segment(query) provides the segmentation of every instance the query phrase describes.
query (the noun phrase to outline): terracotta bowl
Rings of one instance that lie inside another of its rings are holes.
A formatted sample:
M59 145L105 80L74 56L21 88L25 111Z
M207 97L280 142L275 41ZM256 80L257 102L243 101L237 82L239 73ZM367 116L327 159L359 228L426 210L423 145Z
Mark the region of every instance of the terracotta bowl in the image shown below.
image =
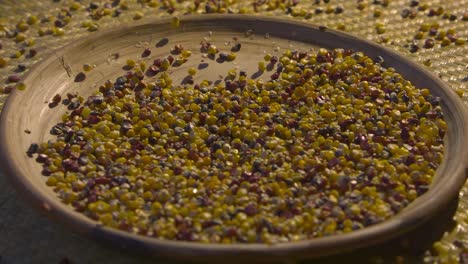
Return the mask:
M92 35L51 53L33 68L24 78L27 88L24 92L15 91L8 99L1 115L0 126L0 152L1 170L8 175L21 193L51 217L79 232L113 245L138 251L148 255L178 260L217 263L266 262L293 262L300 259L334 254L379 243L405 233L426 221L458 194L466 179L466 169L468 162L468 115L462 102L448 86L422 67L395 53L378 45L343 33L300 22L267 17L235 15L182 16L180 27L172 28L168 19L147 21L143 24L134 25ZM174 80L182 80L187 74L187 67L199 67L197 79L218 80L220 75L235 67L246 70L257 78L267 77L256 74L257 63L266 53L280 53L287 49L307 50L318 47L351 49L363 52L371 57L383 56L385 67L393 67L418 87L430 89L433 94L442 98L442 105L449 128L446 140L445 159L439 168L429 191L417 199L401 212L387 221L351 233L314 239L298 242L273 245L257 244L240 244L228 245L160 240L133 234L105 227L77 212L70 206L63 204L45 183L39 165L25 153L31 143L45 141L51 138L49 131L66 111L65 106L61 105L51 109L47 104L55 94L78 93L85 97L89 95L107 79L113 80L123 73L122 67L127 59L136 57L149 63L155 58L169 54L170 47L178 43L194 52L188 63L173 70ZM229 51L234 36L243 45L236 61L221 63L202 58L198 53L200 41L207 36L222 51ZM96 68L84 77L76 78L84 63L97 64ZM147 47L153 51L149 58L141 58L142 50ZM25 133L26 128L31 134Z

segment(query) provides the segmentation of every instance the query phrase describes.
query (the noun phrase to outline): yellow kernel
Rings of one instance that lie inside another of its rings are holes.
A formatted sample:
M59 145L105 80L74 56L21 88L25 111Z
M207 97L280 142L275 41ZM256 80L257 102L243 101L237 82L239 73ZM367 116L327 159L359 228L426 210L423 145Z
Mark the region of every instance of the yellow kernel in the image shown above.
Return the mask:
M182 50L181 55L183 58L187 58L191 56L192 54L193 53L189 50L184 50L186 49Z
M260 61L258 64L258 69L260 72L264 72L266 68L265 62L264 61Z
M130 59L129 58L126 62L126 65L130 67L134 67L136 63L135 62L134 60Z
M139 11L135 12L133 18L134 20L138 20L142 18L144 15L142 12L137 12Z
M192 76L196 74L197 70L194 68L192 67L188 69L188 74Z
M171 21L171 26L175 28L178 28L180 25L180 19L177 17L173 17Z
M83 70L87 72L92 70L95 66L96 65L86 64L88 63L84 64L83 65Z

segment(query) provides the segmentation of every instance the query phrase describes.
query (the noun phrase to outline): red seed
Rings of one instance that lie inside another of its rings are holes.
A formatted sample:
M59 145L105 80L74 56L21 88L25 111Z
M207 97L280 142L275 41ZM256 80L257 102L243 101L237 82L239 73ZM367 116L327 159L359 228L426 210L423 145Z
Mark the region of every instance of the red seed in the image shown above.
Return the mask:
M434 40L432 39L427 39L424 44L424 48L429 49L429 48L433 48L434 46Z
M10 92L14 89L13 88L12 86L8 86L4 88L3 93L6 94L12 93Z
M61 96L58 94L57 94L52 98L52 102L57 103L59 103L61 100Z
M145 58L143 57L147 57L150 56L151 52L152 51L148 48L146 48L143 52L141 56L141 57Z
M15 83L20 81L20 77L16 75L11 75L8 77L8 81L10 82L14 82Z
M244 210L245 214L249 216L253 216L253 215L257 214L258 211L256 205L254 204L250 204L246 206Z
M29 52L29 56L27 57L31 58L36 56L35 55L37 54L37 51L34 49L30 49Z
M170 64L172 64L174 61L174 57L170 55L167 57L167 58Z

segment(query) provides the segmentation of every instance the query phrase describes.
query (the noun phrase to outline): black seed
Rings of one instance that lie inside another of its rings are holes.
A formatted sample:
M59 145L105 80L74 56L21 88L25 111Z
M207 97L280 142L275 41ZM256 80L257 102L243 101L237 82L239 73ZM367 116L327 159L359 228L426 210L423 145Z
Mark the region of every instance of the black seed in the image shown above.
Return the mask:
M33 154L37 153L38 148L39 148L38 144L34 143L32 143L29 147L26 153L27 153L28 157L32 157L32 153Z
M232 52L236 52L240 51L242 45L240 44L242 43L236 43L231 49Z

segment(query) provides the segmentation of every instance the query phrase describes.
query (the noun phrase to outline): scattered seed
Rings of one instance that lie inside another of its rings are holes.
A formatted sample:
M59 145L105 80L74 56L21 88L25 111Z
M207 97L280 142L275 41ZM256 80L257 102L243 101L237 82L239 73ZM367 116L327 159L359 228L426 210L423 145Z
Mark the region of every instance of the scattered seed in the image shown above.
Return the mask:
M85 72L88 72L92 70L93 68L94 70L95 65L92 65L87 63L82 65L84 66L82 67Z
M142 52L141 56L142 58L146 58L146 57L150 56L151 52L152 51L148 48L147 48Z
M134 60L130 59L129 58L126 62L126 65L129 67L134 67L136 64Z
M26 70L26 66L23 64L18 64L16 71L17 72L24 72Z
M434 47L434 43L435 44L433 39L426 39L424 43L424 46L423 47L427 49L432 48Z
M16 87L16 89L20 91L24 91L26 89L26 85L24 83L20 82L21 83L17 83L15 87Z
M141 12L135 12L133 18L134 20L138 20L142 18L143 18L144 14Z
M236 43L231 49L232 52L239 52L241 48L242 44L241 46L241 43Z
M413 43L411 44L410 45L410 49L409 49L411 53L415 53L420 49L418 45L414 43Z
M8 76L8 82L12 83L16 83L20 81L20 77L16 75L12 75Z
M188 70L188 74L192 76L196 74L196 69L192 67L193 68L189 68Z
M13 89L13 87L11 86L5 86L7 87L3 88L3 93L6 94L10 94Z
M178 28L180 25L180 19L177 17L173 17L171 21L171 26L175 28Z
M85 80L86 79L86 75L82 72L78 73L75 77L74 82L81 82Z

